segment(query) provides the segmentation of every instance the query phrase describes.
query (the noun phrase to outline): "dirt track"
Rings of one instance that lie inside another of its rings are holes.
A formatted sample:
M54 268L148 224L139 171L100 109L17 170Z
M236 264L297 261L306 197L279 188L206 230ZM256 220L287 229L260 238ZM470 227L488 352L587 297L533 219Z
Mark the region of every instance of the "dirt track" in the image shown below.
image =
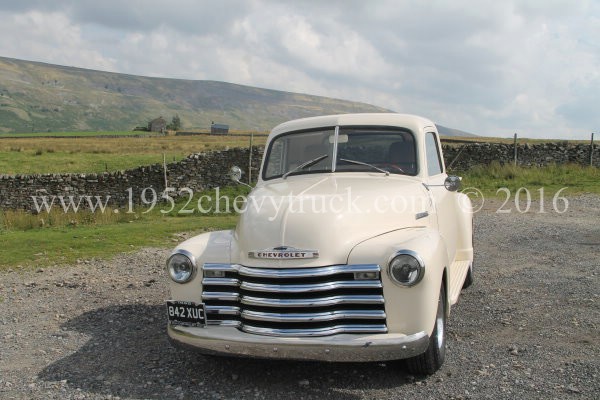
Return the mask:
M569 210L564 214L553 213L496 214L499 204L489 203L476 216L476 283L464 292L450 317L446 365L435 375L425 378L408 375L393 364L329 364L210 358L173 349L166 341L163 302L167 297L163 264L168 250L151 249L105 261L88 260L69 267L40 266L32 270L0 272L0 399L176 398L382 398L600 398L600 197L583 196L570 200Z

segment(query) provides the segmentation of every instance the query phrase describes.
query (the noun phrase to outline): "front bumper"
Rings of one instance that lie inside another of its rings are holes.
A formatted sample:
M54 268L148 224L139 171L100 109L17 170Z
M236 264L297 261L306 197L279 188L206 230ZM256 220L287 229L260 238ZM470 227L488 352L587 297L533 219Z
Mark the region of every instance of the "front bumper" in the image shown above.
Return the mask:
M169 326L168 331L169 338L174 345L194 349L204 354L224 355L246 357L343 362L362 362L385 361L408 358L418 355L426 351L429 343L429 337L424 331L412 335L392 334L342 334L323 337L297 338L264 336L245 333L231 327L217 327L197 328L191 327Z

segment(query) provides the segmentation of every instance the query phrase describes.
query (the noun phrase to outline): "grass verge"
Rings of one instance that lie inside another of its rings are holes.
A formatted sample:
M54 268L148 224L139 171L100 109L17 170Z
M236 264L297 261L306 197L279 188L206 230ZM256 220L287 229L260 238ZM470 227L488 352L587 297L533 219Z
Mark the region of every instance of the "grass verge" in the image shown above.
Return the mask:
M107 208L105 212L92 213L88 211L72 212L65 213L61 208L53 208L50 213L44 212L36 215L21 211L0 211L0 241L3 245L0 260L0 268L19 266L25 267L68 264L82 258L109 258L118 253L134 251L144 246L169 247L174 246L182 240L175 234L183 232L201 233L216 230L233 228L237 222L238 216L231 205L226 209L226 203L222 201L220 209L205 213L199 213L197 209L192 213L178 211L194 208L201 196L229 198L233 199L239 195L245 195L250 191L242 186L236 186L207 191L196 195L189 203L186 197L179 198L170 212L165 212L171 206L165 203L159 203L152 209L138 207L130 214ZM212 205L202 203L207 209Z
M500 188L507 188L513 195L521 188L525 188L533 195L539 196L542 187L544 196L553 196L559 189L566 188L561 195L575 195L585 193L600 193L600 169L595 167L588 167L574 164L560 165L552 165L544 167L522 167L507 164L503 165L495 162L487 166L477 166L461 174L463 178L463 188L478 188L485 196L492 197L504 196L505 192L499 191Z
M180 240L173 235L179 232L193 232L197 233L234 227L238 217L234 215L225 215L221 216L200 216L181 218L166 216L139 219L128 222L103 225L88 225L68 226L22 230L0 230L0 240L3 246L0 268L14 266L46 266L50 264L70 264L81 258L108 258L119 253L130 252L146 246L155 246L160 247L175 246Z

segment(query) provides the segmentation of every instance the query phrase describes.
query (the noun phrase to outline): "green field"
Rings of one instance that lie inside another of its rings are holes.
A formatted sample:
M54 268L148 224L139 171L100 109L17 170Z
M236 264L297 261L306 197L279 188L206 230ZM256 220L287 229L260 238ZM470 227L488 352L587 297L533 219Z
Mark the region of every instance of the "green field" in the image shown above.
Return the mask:
M495 197L503 195L497 192L499 188L507 188L513 195L520 188L526 188L532 193L539 193L539 188L544 188L544 196L551 196L562 188L567 187L562 195L572 195L586 193L600 193L600 168L576 165L555 165L539 168L516 167L512 164L504 165L493 163L488 166L477 166L463 173L463 188L473 187L478 189L487 197Z
M41 131L39 132L20 132L0 133L0 139L21 138L76 138L80 137L91 138L104 138L114 136L124 137L131 136L158 137L166 136L158 132L138 131L75 131L61 132ZM253 133L260 137L269 133L267 132L256 132L244 130L230 130L229 135L248 135ZM186 132L195 132L201 134L207 134L210 132L206 129L194 128L185 129Z
M36 138L26 137L0 139L0 174L84 173L96 173L129 169L144 165L161 164L165 155L167 162L179 161L192 153L238 147L248 147L250 139L247 135L248 131L234 131L232 136L211 136L207 135L189 136L128 137L133 132L69 132L55 133L59 138L42 137L45 133ZM494 138L462 138L461 139L504 143L508 139ZM253 138L254 145L265 145L266 139L263 132ZM123 135L119 138L103 137L93 137L97 135ZM82 138L72 136L80 136L84 134L91 136ZM235 133L243 134L236 137Z
M219 212L204 214L197 212L190 214L178 212L186 206L187 198L177 202L171 212L165 213L171 206L161 203L151 210L144 208L136 208L131 214L124 211L116 212L112 209L94 213L87 211L63 213L62 209L56 208L49 213L45 212L35 215L19 210L0 210L0 240L3 244L2 256L0 260L0 268L19 266L25 267L72 263L79 259L96 257L107 258L119 253L134 251L144 246L169 247L174 246L182 240L176 234L180 232L189 232L198 233L235 227L238 217L232 208L228 213L223 206ZM246 195L249 191L244 185L222 189L219 193L232 199L239 195ZM194 204L203 193L215 197L215 190L197 194Z
M174 234L181 232L192 232L197 233L234 227L238 217L232 215L223 216L197 216L184 218L170 217L159 217L134 219L130 222L125 222L102 225L79 225L19 230L0 230L0 239L3 243L2 258L0 262L0 268L13 266L32 267L42 267L54 264L62 265L74 262L78 259L85 259L94 257L107 258L119 253L135 251L144 246L173 247L180 241Z
M0 138L23 138L64 137L88 137L111 136L134 136L138 135L151 136L163 136L156 132L134 131L110 131L106 132L98 131L77 131L75 132L28 132L8 133L0 134Z
M248 147L250 138L245 136L214 136L201 135L197 136L174 136L105 138L28 138L0 139L0 174L82 173L95 173L128 169L144 165L161 164L165 155L168 162L181 160L192 153L238 147ZM252 142L256 145L264 145L266 138L258 135Z

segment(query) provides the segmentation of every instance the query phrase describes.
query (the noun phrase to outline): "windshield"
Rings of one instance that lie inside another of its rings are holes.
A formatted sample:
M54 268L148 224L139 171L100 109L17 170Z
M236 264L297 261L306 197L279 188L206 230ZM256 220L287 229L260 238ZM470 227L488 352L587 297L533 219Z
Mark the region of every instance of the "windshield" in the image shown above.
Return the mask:
M267 154L263 176L265 180L302 174L330 172L368 172L412 175L416 175L418 170L416 160L416 148L413 134L408 130L397 128L369 126L371 127L340 127L337 137L337 155L333 155L336 139L335 128L330 128L312 131L294 132L279 136L271 141ZM332 167L335 159L335 168Z
M333 127L323 130L296 132L279 136L272 141L269 147L268 154L268 158L265 165L264 179L270 179L290 175L326 172L331 172L332 168L332 159L335 129ZM312 160L319 160L313 163Z

